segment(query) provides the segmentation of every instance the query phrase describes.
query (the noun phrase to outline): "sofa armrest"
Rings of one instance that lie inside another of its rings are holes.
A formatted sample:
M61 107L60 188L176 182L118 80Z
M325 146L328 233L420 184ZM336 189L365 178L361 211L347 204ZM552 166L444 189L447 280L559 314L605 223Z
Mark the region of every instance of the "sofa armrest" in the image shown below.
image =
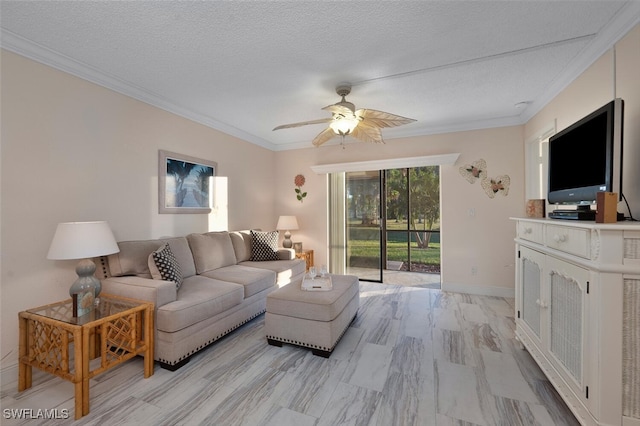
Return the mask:
M295 250L291 248L279 248L278 250L278 254L279 260L290 260L295 259Z
M170 302L177 300L177 291L175 283L171 281L158 280L133 276L124 276L122 277L110 277L102 280L102 290L106 293L150 302L154 303L156 309Z

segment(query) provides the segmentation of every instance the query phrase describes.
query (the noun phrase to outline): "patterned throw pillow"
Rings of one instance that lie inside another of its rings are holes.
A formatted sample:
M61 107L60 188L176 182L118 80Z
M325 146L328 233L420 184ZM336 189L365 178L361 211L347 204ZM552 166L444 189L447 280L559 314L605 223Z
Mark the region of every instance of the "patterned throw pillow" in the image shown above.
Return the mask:
M264 261L277 260L279 259L278 252L278 241L279 235L278 231L264 232L251 230L252 244L250 261Z
M176 288L179 289L182 284L183 278L180 266L177 260L172 252L168 243L166 243L149 256L149 268L154 279L160 279L174 282L176 284Z

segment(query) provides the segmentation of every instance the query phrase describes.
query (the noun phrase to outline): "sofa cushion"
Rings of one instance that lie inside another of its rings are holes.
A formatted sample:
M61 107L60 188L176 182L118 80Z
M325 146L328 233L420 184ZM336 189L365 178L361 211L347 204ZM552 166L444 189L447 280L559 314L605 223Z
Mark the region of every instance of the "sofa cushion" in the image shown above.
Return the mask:
M252 239L251 244L251 261L266 261L277 260L279 259L278 250L278 239L279 235L278 231L272 231L266 232L251 230L251 235Z
M288 248L279 248L278 250L279 260L291 260L296 259L296 254L294 249Z
M188 277L196 274L193 257L186 238L184 237L151 240L143 240L118 242L119 252L108 256L109 271L112 276L128 276L132 275L147 278L152 278L148 265L148 258L151 253L162 246L167 241L174 255L181 267L183 277Z
M176 288L180 288L183 278L180 265L167 242L162 247L156 250L149 255L148 262L148 266L152 276L154 279L172 281L176 284Z
M291 260L265 261L256 262L252 261L246 261L241 263L240 266L270 270L276 273L276 285L280 287L291 282L292 278L303 275L306 270L306 262L301 259L293 259Z
M158 307L156 319L157 329L166 332L174 332L214 316L229 309L242 302L244 295L244 290L242 285L213 279L197 275L185 279L181 287L178 291L178 300Z
M200 234L193 233L187 236L187 239L192 252L197 274L201 274L207 271L237 264L232 242L228 232L210 232L212 233Z
M120 276L133 275L146 278L152 278L151 274L148 267L148 255L163 245L159 240L148 240L146 241L130 241L118 242L119 252L108 256L109 269L112 276Z
M274 271L238 265L233 265L205 272L201 275L223 281L232 282L244 286L244 298L247 298L268 288L276 286L276 274Z
M245 230L241 231L234 231L229 233L231 238L235 253L237 263L249 260L251 256L251 239L252 239L250 230Z
M183 277L189 277L196 274L196 270L193 256L186 237L177 237L175 238L162 239L162 241L169 243L172 252L180 265L181 270Z

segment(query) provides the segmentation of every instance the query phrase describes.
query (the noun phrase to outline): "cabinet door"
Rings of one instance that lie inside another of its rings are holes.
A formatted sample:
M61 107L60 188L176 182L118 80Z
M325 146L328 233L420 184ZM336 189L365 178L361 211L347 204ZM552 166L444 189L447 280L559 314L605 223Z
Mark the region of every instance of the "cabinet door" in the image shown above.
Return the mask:
M537 251L521 246L519 254L519 269L520 273L519 282L519 290L520 300L519 300L521 324L529 336L539 345L542 340L542 334L544 330L542 310L546 307L548 303L543 296L543 275L545 259L545 255Z
M585 375L588 365L587 337L588 335L586 326L588 317L587 294L589 275L589 271L585 269L553 257L548 256L545 265L549 287L548 328L549 332L548 349L552 361L565 381L586 404L587 393Z

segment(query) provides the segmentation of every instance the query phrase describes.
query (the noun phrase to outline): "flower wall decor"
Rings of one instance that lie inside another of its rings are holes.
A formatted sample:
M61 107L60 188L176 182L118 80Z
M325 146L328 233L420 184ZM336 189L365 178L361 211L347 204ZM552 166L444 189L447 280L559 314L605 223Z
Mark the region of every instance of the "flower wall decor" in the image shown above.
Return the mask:
M307 196L307 192L303 192L301 188L305 185L306 180L304 176L301 174L299 174L295 176L294 181L295 186L296 198L301 202L303 202L304 198Z
M472 163L473 164L468 164L459 168L460 173L469 183L473 184L476 180L480 179L482 181L486 179L487 173L486 168L487 170L485 159L479 159Z

